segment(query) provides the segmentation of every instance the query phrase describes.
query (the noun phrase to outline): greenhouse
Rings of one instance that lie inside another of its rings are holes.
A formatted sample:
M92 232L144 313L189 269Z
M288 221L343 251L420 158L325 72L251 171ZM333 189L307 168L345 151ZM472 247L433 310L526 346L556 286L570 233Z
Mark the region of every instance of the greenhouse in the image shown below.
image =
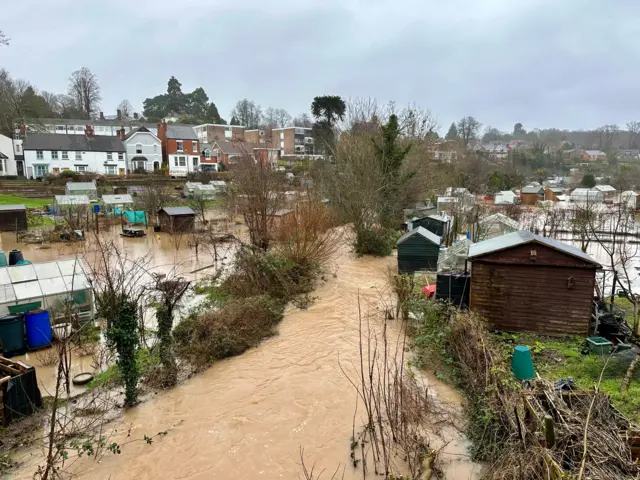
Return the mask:
M58 318L61 322L64 318L64 301L72 300L80 322L93 320L93 307L91 285L80 260L71 259L57 261L5 267L0 267L0 316L39 309L45 309L49 311L54 325Z

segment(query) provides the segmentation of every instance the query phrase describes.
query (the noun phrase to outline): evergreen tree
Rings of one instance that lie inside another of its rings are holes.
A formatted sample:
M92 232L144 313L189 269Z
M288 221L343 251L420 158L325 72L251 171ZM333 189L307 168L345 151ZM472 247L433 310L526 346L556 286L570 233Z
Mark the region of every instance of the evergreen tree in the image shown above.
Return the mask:
M445 137L446 140L455 140L459 138L457 128L455 122L452 122L452 123Z

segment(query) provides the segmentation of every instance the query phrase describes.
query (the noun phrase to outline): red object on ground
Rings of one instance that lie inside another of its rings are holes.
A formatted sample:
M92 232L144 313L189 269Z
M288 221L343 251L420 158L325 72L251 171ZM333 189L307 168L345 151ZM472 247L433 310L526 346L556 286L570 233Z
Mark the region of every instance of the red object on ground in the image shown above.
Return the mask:
M428 285L423 288L423 291L427 297L431 297L435 294L436 290L436 286L435 284L433 285Z

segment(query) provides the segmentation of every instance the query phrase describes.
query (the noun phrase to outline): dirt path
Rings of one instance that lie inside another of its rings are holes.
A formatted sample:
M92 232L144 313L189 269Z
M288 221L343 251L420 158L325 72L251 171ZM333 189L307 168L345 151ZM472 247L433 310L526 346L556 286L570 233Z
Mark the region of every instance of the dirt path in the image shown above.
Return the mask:
M349 440L352 430L355 393L339 367L354 372L349 365L358 360L357 296L359 292L363 304L374 308L381 291L385 289L387 267L394 265L395 259L355 258L345 251L335 264L336 275L328 278L315 292L316 302L305 312L289 306L278 335L240 356L219 362L205 372L127 412L115 441L122 442L124 433L130 426L132 439L168 430L168 434L149 445L139 442L123 446L121 456L107 456L99 463L83 460L75 464L73 471L82 478L128 479L133 478L230 479L296 479L299 473L299 447L304 447L309 462L331 471L349 462ZM440 443L448 443L444 454L447 478L457 479L476 478L478 468L466 458L466 442L453 428L444 430ZM430 379L439 400L459 405L458 395L447 386ZM363 478L347 465L345 479ZM33 463L20 472L29 475L35 467Z

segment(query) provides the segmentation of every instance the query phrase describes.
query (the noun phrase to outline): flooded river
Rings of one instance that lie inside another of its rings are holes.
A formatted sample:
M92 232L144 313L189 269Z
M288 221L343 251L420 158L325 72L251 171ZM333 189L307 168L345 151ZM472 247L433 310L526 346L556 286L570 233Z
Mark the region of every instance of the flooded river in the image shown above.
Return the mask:
M357 300L359 294L364 309L375 309L385 288L387 270L396 259L355 258L345 250L333 267L335 272L315 292L316 302L305 312L289 306L278 334L240 356L222 361L173 389L158 394L144 403L127 411L114 441L125 442L122 432L131 427L131 439L164 431L169 433L155 440L151 446L138 441L122 446L122 455L105 457L98 463L82 459L73 466L73 473L82 478L128 479L132 478L211 479L296 479L300 472L299 448L304 447L307 462L332 471L349 463L349 443L354 415L355 393L339 367L354 374L353 366L359 362L359 343ZM433 440L436 447L449 441L442 454L448 479L477 478L480 468L468 460L465 439L451 427ZM431 388L442 404L452 404L450 408L459 409L460 399L457 392L429 377ZM347 466L345 479L362 478L362 474ZM36 464L32 459L21 471L26 476L32 472Z

